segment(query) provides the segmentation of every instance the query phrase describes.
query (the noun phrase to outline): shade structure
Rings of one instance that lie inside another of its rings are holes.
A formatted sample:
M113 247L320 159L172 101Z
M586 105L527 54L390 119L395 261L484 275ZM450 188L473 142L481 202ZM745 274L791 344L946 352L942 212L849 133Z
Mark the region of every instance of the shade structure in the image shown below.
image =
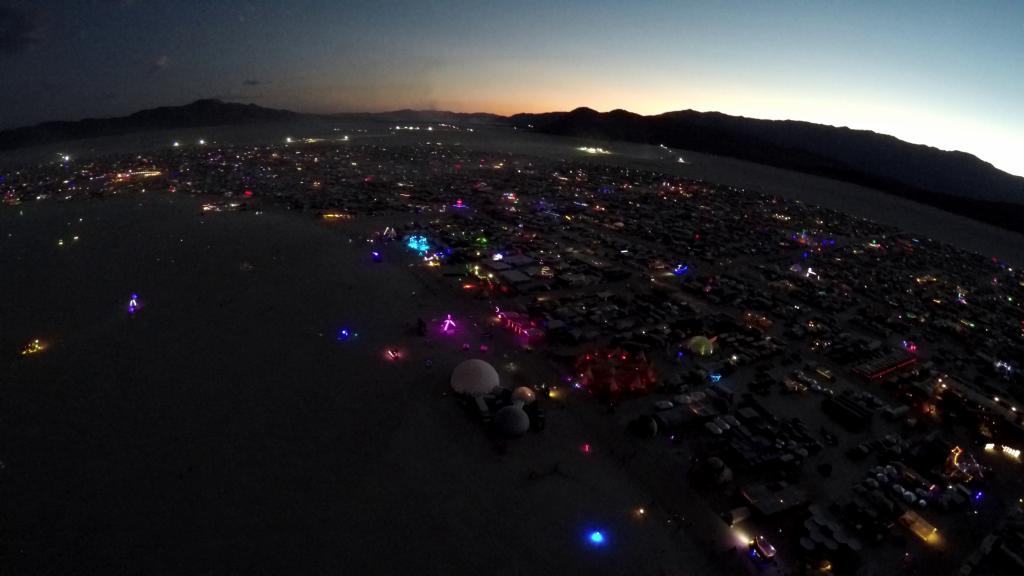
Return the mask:
M500 385L498 374L494 367L485 361L478 359L471 359L462 362L453 370L451 378L451 387L455 392L472 396L482 396L490 393Z
M507 436L520 436L524 434L529 430L530 424L529 417L523 409L517 405L511 405L504 407L497 412L494 419L494 423L498 431Z

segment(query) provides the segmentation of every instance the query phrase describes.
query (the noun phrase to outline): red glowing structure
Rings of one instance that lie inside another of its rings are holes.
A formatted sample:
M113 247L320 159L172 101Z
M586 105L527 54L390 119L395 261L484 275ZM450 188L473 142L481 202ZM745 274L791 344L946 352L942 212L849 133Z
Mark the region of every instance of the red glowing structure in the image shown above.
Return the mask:
M504 311L496 307L496 317L498 322L507 329L517 335L529 338L534 338L540 336L541 331L536 327L536 323L531 320L524 314L512 311Z
M656 382L656 374L651 364L643 353L630 353L620 349L608 349L581 355L576 362L576 370L582 386L602 398L615 399L625 395L646 394L652 390Z

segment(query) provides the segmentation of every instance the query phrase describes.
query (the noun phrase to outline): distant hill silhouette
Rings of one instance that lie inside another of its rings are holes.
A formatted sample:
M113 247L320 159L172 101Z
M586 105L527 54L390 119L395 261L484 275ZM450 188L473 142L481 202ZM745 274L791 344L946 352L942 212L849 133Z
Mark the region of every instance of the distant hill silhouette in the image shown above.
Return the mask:
M228 125L292 120L302 117L299 113L262 107L252 104L228 103L213 99L203 99L184 106L155 108L140 111L125 117L88 119L77 121L59 121L0 131L0 150L6 150L70 140L119 135L148 130Z
M890 136L864 130L856 130L797 121L774 121L732 116L714 112L705 113L689 110L644 116L622 110L600 113L588 108L579 108L567 113L512 116L512 122L522 129L529 122L541 133L648 143L726 156L878 186L903 185L927 191L982 200L1024 203L1024 179L1001 171L971 154L945 151L922 145L911 144Z
M395 111L372 113L341 113L330 115L335 118L358 119L362 118L387 122L421 122L444 123L474 123L507 125L508 118L500 115L488 113L459 113L446 111L401 109Z
M205 98L181 107L166 107L144 110L124 117L48 123L0 131L0 151L68 140L125 134L147 130L262 123L314 119L363 119L381 122L442 122L507 126L554 135L655 144L735 158L864 185L1017 231L1024 220L1024 179L1002 171L972 155L913 144L875 132L796 121L771 121L688 110L645 116L618 109L603 114L588 108L537 114L518 114L508 117L483 113L469 114L440 111L401 110L381 113L348 113L329 115L312 115Z
M644 116L621 110L600 113L589 108L578 108L570 112L515 115L509 119L519 129L531 127L538 132L556 135L647 143L731 157L864 185L1015 230L1020 230L1024 219L1024 178L1006 173L970 154L908 143L894 137L873 132L795 121L762 120L689 110Z

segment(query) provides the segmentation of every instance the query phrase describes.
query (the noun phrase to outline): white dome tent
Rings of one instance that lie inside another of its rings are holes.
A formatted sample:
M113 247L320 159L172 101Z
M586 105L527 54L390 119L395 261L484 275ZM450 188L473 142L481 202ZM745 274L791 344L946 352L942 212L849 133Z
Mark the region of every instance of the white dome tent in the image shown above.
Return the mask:
M532 404L536 399L536 395L533 389L525 386L521 386L512 391L512 397L513 401L517 401L523 404Z
M459 364L453 371L451 377L451 388L458 393L478 397L491 393L500 386L499 376L495 368L484 360L476 359L469 359Z
M530 418L518 403L504 407L497 412L494 419L494 424L499 432L507 436L521 436L529 430L530 426Z

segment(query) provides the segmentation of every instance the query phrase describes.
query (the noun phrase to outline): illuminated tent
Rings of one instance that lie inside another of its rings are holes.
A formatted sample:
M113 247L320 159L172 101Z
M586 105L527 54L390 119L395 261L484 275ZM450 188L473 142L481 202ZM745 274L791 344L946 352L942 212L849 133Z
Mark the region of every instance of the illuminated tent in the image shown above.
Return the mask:
M632 354L621 349L606 349L580 356L576 362L576 369L580 377L580 383L592 392L605 399L615 399L624 394L647 393L656 383L656 375L651 364L643 353Z
M700 356L710 356L714 351L715 347L713 341L704 336L693 336L687 343L687 347L691 352Z
M452 388L455 392L476 397L485 395L490 393L499 386L499 377L495 368L485 361L478 359L470 359L461 363L454 369L450 380Z
M508 436L520 436L526 433L529 429L530 424L529 417L523 409L517 405L505 406L496 413L494 420L494 424L501 433Z
M523 403L524 404L530 404L535 401L536 397L534 390L526 386L522 386L515 389L512 394L512 399Z

